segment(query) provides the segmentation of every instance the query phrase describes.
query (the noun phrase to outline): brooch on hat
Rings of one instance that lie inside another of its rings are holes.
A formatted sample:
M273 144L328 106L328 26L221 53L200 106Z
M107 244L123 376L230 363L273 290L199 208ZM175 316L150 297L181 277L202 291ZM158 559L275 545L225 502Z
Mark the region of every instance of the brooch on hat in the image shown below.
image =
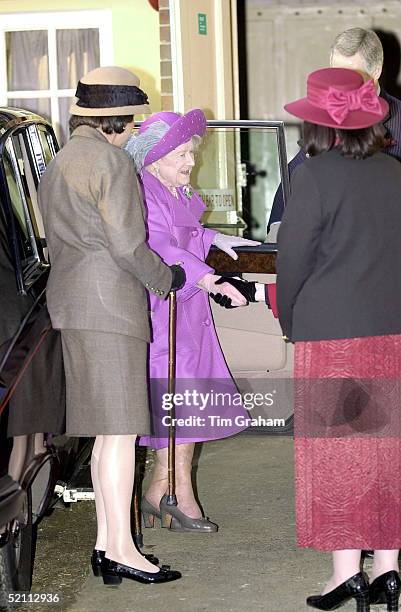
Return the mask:
M191 199L193 197L194 193L193 188L189 185L183 187L183 193L187 199Z

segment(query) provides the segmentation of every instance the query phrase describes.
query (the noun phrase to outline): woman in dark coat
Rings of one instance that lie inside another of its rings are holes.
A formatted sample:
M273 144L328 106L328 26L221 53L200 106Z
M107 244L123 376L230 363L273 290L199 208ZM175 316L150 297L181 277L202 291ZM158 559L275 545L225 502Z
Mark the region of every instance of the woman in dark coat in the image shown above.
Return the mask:
M401 460L399 382L401 371L401 169L397 161L381 153L384 131L380 123L388 113L388 104L377 95L372 81L364 82L362 76L352 70L331 68L317 71L308 76L307 97L287 105L285 110L304 120L304 140L309 159L294 172L291 196L278 234L277 295L279 316L284 334L295 343L295 372L296 384L295 429L296 505L298 546L333 552L333 573L322 594L308 597L308 605L323 610L333 610L352 597L356 599L358 611L368 611L370 603L387 603L389 610L397 610L401 584L398 572L398 554L401 547ZM375 550L370 586L360 567L361 549Z

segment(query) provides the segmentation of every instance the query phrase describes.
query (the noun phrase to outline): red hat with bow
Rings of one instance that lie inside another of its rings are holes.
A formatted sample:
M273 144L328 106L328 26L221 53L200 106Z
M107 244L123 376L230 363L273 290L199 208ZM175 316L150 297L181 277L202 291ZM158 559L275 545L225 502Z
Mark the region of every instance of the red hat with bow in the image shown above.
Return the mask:
M326 68L312 72L307 78L307 96L303 98L287 104L284 107L289 113L311 123L339 129L360 129L368 127L382 121L388 114L389 110L388 103L377 95L373 80L364 81L362 76L354 70L339 68Z

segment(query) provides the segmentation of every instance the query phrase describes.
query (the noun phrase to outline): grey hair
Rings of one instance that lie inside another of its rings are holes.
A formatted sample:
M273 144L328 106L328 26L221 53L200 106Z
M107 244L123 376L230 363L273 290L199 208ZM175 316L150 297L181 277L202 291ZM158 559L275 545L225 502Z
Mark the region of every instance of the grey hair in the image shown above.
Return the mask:
M149 152L160 140L167 132L170 126L165 122L161 120L158 120L153 123L142 133L130 137L125 146L124 149L133 160L138 173L141 171L144 165L144 160Z
M202 136L196 134L192 136L192 139L191 139L194 150L197 151L201 144L202 144L203 140Z
M381 42L376 33L372 30L364 29L357 27L346 30L336 37L331 46L331 53L330 58L332 62L335 51L345 57L352 57L358 52L364 61L367 73L371 75L375 72L377 68L381 69L383 62L383 50Z

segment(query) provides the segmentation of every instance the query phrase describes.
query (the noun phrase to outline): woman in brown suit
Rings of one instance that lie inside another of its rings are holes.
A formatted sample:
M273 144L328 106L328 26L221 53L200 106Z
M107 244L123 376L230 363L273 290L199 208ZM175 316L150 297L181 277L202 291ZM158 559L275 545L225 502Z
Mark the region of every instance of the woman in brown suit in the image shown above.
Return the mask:
M127 70L115 67L94 69L79 81L76 95L79 101L71 107L71 138L48 167L40 183L39 195L52 267L47 288L48 310L54 327L61 330L67 394L66 433L73 436L96 436L91 462L98 525L97 542L92 558L93 572L102 576L105 584L119 584L123 577L146 583L179 579L181 573L157 566L138 552L132 540L130 525L130 507L134 477L136 436L150 433L146 376L147 344L150 338L145 286L160 299L165 299L169 291L182 286L186 276L179 266L168 267L147 247L142 204L132 162L121 149L131 134L134 113L148 112L147 97L139 88L139 79Z

